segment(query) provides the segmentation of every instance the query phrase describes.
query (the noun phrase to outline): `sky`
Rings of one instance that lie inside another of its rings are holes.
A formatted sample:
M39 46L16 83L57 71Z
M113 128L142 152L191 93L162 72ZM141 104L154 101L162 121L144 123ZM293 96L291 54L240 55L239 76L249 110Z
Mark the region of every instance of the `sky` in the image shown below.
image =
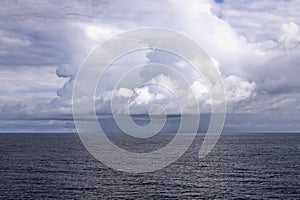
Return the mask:
M223 80L227 97L227 116L224 131L229 132L290 131L295 132L300 131L299 117L300 113L300 5L298 0L216 0L198 0L184 1L174 0L152 1L141 0L85 1L21 1L2 0L0 4L0 132L69 132L75 131L72 119L72 91L75 77L78 69L92 50L103 41L121 32L144 27L159 27L174 30L188 36L200 45L212 59L219 70ZM189 64L168 53L156 50L137 52L120 59L109 68L100 89L95 94L97 113L110 113L110 100L114 84L130 67L145 63L157 62L176 68L185 76L191 78L191 88L184 88L179 79L162 71L156 71L150 68L141 69L132 75L131 80L139 79L147 83L165 84L177 91L183 96L196 90L196 97L203 113L209 113L210 104L208 92L201 77L195 76ZM145 113L152 104L159 103L163 105L167 113L173 114L178 112L178 105L171 94L158 88L146 84L135 89L135 97L129 97L132 91L125 86L117 90L118 113L122 114L124 110L123 100L131 100L131 112L137 114ZM189 96L184 103L186 113L193 113L189 109Z

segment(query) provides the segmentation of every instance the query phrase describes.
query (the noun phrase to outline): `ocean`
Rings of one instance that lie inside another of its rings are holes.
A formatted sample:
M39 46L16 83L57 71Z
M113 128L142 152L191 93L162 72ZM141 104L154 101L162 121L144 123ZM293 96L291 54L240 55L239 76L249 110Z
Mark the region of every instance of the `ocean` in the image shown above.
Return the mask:
M212 151L203 159L198 159L199 141L203 140L203 135L199 135L188 151L178 160L169 166L157 171L140 174L132 174L113 170L95 159L90 155L81 142L77 134L23 134L0 134L0 154L1 158L0 167L0 199L300 199L300 134L292 133L260 133L222 134L217 144ZM135 149L135 145L130 144L126 137L120 134L110 135L111 141L123 143L123 148ZM173 136L169 134L164 134L150 141L149 147L158 146L171 140Z

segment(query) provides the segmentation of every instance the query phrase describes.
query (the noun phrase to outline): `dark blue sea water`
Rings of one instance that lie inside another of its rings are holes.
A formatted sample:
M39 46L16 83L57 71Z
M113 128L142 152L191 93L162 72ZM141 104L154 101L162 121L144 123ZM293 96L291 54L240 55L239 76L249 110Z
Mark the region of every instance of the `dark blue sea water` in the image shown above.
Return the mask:
M187 152L175 163L161 170L143 174L130 174L113 170L105 166L96 160L87 152L76 134L0 134L0 199L172 199L300 199L300 134L269 134L223 134L212 152L202 160L198 158L199 145L195 142ZM173 135L162 135L150 141L149 146L156 146L169 141ZM110 138L115 142L127 140L124 136L114 135ZM135 148L129 141L121 143L129 148ZM196 137L196 141L201 141L203 136Z

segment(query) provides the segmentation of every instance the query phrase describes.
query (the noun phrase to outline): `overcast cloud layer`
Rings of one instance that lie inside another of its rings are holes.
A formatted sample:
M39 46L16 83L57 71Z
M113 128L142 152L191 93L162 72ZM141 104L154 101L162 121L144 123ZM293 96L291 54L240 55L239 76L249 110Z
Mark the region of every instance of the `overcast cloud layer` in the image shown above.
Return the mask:
M91 50L104 40L124 31L142 27L159 27L172 29L187 35L202 46L218 67L225 85L228 103L228 118L224 129L228 131L299 131L300 101L300 5L298 0L279 1L261 0L227 0L217 3L209 0L197 1L123 1L13 1L0 1L0 107L1 131L5 131L9 127L14 130L27 124L23 121L16 122L15 120L40 119L65 119L71 117L71 99L74 78L78 69ZM155 62L174 67L192 82L191 88L184 88L177 77L163 71L155 71L150 68L139 69L128 79L144 81L145 85L130 91L125 85L117 90L116 102L120 102L119 113L123 113L125 107L120 103L130 99L131 103L130 112L135 113L147 113L150 106L156 103L164 104L167 113L178 113L178 105L171 94L159 88L147 85L147 83L166 84L183 95L194 90L202 112L209 113L210 103L206 86L199 76L197 76L189 65L179 58L161 51L142 51L120 59L109 69L101 87L96 94L96 105L99 113L110 113L110 99L115 81L132 66ZM43 125L35 124L34 127L43 127L56 126L63 131L64 123L73 130L69 122L53 122ZM188 108L189 99L187 95L185 106L185 113L192 113Z

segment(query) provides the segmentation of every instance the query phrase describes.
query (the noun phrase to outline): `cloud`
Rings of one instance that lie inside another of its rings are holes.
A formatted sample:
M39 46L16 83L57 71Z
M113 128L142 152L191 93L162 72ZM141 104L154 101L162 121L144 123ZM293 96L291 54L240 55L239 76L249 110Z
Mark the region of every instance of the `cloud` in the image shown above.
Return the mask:
M244 100L247 100L255 98L256 94L256 83L254 82L249 82L239 77L234 75L232 75L225 77L224 80L225 89L227 94L227 100L229 104L239 103L240 102Z
M284 48L288 49L296 47L300 42L300 26L293 22L288 22L290 23L283 24L282 27L282 33L280 37L279 38L279 42Z
M116 114L128 113L128 107L131 114L143 114L148 113L153 105L161 105L164 109L163 113L174 114L178 113L185 114L210 113L211 105L211 98L207 87L206 86L204 81L195 79L191 84L183 83L182 80L177 77L164 74L158 74L137 88L126 88L120 87L117 91L110 90L99 94L96 98L97 113L109 113L113 111L109 109L111 105L115 107ZM249 82L237 76L232 75L224 78L224 83L227 94L227 100L229 113L233 111L238 103L254 99L256 95L256 84L253 82ZM195 103L196 101L201 111L195 110Z
M6 66L44 66L55 65L64 63L68 63L70 58L68 53L70 48L72 47L68 41L66 34L61 35L61 32L67 32L71 30L67 27L58 23L53 23L50 27L42 23L32 22L26 22L15 25L9 24L5 26L5 24L1 24L0 29L0 33L2 38L0 48L6 54L0 54L0 64Z
M38 115L39 112L45 109L40 105L46 105L50 103L56 96L56 90L64 84L65 80L61 78L54 76L56 68L52 66L34 67L30 67L26 66L14 68L1 66L0 77L0 107L1 119L14 118L23 118L31 117L31 115Z
M215 14L233 26L238 33L243 35L251 42L271 40L277 41L277 40L281 33L281 29L282 25L290 21L299 22L300 20L300 14L296 11L299 10L299 3L297 0L281 1L277 1L272 3L268 0L248 0L244 1L226 0L224 3L214 6L213 11Z
M65 80L55 76L52 76L55 74L56 68L52 66L45 66L37 68L35 67L30 67L24 66L16 68L7 67L1 66L0 77L0 91L8 93L23 93L32 91L33 92L42 92L42 90L47 91L51 90L54 91L58 88L62 86Z
M300 81L298 77L300 58L299 31L300 17L298 0L269 2L268 0L240 1L229 0L218 3L209 0L199 1L193 0L188 3L181 1L164 1L160 2L150 1L126 2L118 1L75 1L71 2L45 1L38 2L32 1L21 2L17 1L5 2L0 2L0 69L1 77L0 82L2 105L6 105L5 113L13 112L15 117L24 116L24 112L46 116L71 114L71 99L74 80L77 70L92 49L106 39L120 32L140 27L151 26L173 29L187 35L200 44L217 65L222 76L227 92L229 113L255 113L270 112L270 118L274 118L274 113L287 113L292 111L292 107L299 105ZM135 53L117 61L107 72L107 76L103 78L102 86L96 93L98 110L105 113L110 111L110 100L114 83L129 69L139 64L155 62L165 64L172 67L184 76L189 78L191 90L182 85L181 81L174 72L145 68L137 70L127 78L124 85L116 91L120 112L126 112L121 103L130 98L132 112L146 112L150 106L156 103L163 103L168 113L178 111L178 105L174 99L173 94L157 86L142 85L134 88L134 82L164 84L172 88L182 96L186 95L185 109L189 108L189 94L196 90L196 98L204 113L209 109L210 103L205 84L198 75L194 73L190 66L179 58L157 51ZM129 98L129 93L136 95ZM26 99L16 95L22 94ZM293 111L291 118L297 114ZM57 97L53 91L57 89Z

